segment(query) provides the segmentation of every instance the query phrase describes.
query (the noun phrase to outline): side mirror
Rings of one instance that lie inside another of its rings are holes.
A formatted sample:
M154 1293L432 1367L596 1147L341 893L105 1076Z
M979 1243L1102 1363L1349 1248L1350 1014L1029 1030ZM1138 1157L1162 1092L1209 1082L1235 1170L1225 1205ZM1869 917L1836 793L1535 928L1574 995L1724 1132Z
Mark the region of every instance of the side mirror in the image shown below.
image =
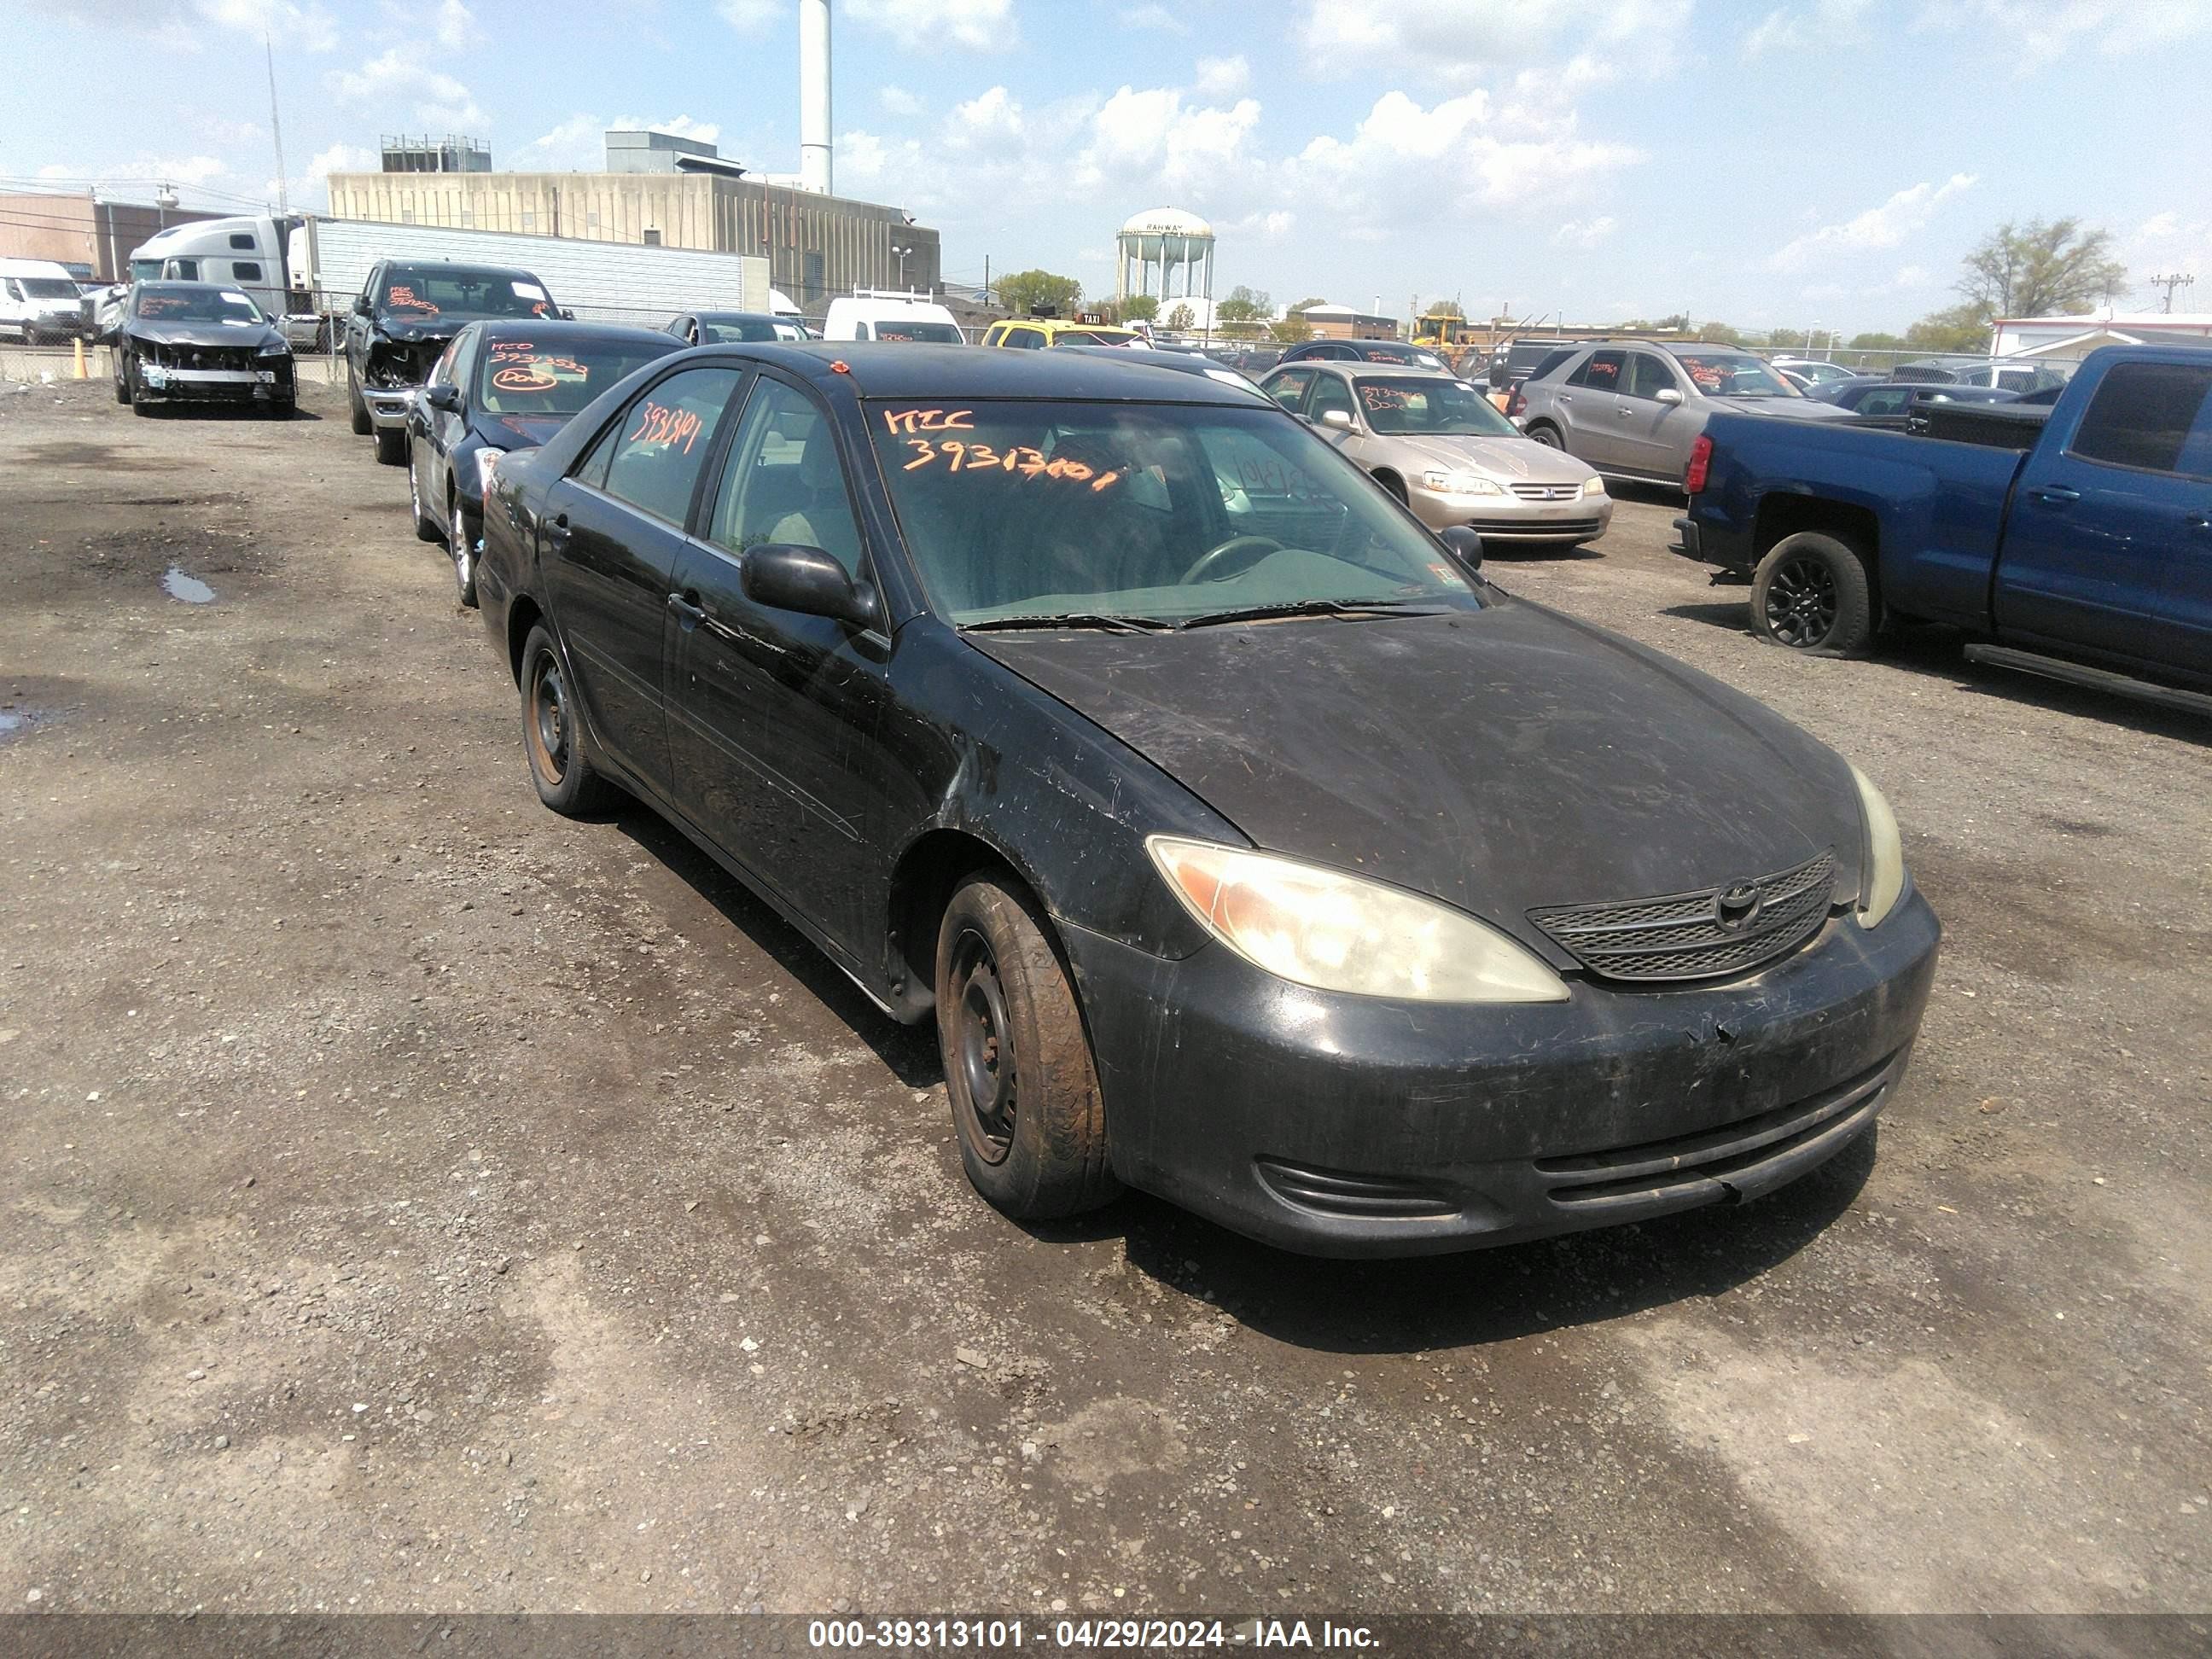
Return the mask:
M1660 404L1678 407L1685 402L1683 393L1677 388L1669 386L1660 389L1655 395L1655 400Z
M365 318L371 315L372 308L369 300L366 295L357 295L354 300L351 309L353 315Z
M575 312L571 308L558 308L557 316L562 320L575 320Z
M1354 426L1351 412L1340 409L1329 409L1322 412L1319 418L1322 423L1329 427L1349 430Z
M744 553L740 568L740 587L750 599L768 607L829 617L855 629L876 628L880 617L880 604L873 589L854 580L836 560L819 548L774 543L754 546Z
M1463 526L1454 526L1437 532L1437 538L1462 563L1473 571L1480 572L1484 558L1483 541L1479 532Z
M460 389L456 386L448 383L428 386L423 392L423 399L430 408L451 413L459 413L462 410L463 402Z

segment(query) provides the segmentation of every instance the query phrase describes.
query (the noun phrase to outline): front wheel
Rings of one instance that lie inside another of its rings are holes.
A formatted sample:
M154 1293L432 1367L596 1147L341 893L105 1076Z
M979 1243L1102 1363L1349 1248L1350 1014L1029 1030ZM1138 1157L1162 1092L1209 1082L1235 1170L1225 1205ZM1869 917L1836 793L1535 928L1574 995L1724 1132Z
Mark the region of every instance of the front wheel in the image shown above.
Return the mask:
M1378 472L1372 475L1387 492L1401 505L1408 504L1407 489L1403 482L1396 474L1389 472Z
M551 633L542 624L532 629L525 644L521 682L521 710L526 750L537 793L543 804L566 817L586 817L603 810L614 800L614 787L593 767L564 667Z
M407 459L411 514L414 533L424 543L439 543L443 538L437 526L428 519L420 483L418 461L410 441Z
M125 362L118 354L115 366L113 378L115 400L119 404L130 404L132 400L131 392L126 378Z
M361 393L357 379L349 366L348 388L351 431L357 435L368 435L374 429L373 420Z
M1026 896L988 873L964 880L951 896L940 926L936 960L936 1012L946 1088L964 1169L977 1190L995 1207L1013 1218L1042 1218L1075 1214L1109 1201L1120 1188L1109 1167L1103 1097L1079 1006L1040 914Z
M1863 654L1873 635L1873 603L1867 568L1853 549L1832 536L1808 532L1784 538L1763 558L1753 578L1749 609L1754 632L1771 643L1816 654L1844 657Z
M465 509L457 497L449 497L449 551L453 562L459 603L467 608L477 608L477 566L480 526L471 522Z
M403 430L380 428L375 430L375 455L380 465L401 465L407 460L409 446L406 433Z

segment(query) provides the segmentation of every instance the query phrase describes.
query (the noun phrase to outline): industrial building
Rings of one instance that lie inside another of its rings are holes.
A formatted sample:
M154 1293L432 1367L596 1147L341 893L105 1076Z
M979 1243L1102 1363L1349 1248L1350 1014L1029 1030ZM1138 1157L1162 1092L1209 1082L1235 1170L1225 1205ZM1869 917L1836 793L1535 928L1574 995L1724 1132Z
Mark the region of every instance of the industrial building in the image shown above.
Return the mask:
M95 191L10 191L0 193L0 257L47 260L84 272L80 280L109 283L125 279L131 252L164 228L222 216L160 204L125 203L104 199Z
M1389 339L1398 337L1397 319L1375 313L1363 313L1350 307L1329 304L1310 306L1288 314L1305 321L1316 338L1361 338Z

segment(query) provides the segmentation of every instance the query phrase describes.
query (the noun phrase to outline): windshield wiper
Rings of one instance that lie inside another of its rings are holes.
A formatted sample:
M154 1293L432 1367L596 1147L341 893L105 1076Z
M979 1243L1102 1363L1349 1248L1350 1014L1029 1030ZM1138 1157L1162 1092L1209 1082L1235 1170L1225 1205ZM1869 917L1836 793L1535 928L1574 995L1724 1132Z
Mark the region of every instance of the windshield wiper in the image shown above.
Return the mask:
M1316 599L1261 605L1201 614L1184 620L1179 626L1188 629L1241 622L1313 615L1357 617L1384 613L1395 616L1430 616L1442 613L1433 607L1416 606L1407 600L1388 599L1352 601L1322 599Z
M1115 632L1146 633L1170 629L1175 625L1153 617L1122 616L1097 612L1070 612L1038 615L1019 615L986 619L962 625L963 631L1004 631L1026 629L1091 629Z

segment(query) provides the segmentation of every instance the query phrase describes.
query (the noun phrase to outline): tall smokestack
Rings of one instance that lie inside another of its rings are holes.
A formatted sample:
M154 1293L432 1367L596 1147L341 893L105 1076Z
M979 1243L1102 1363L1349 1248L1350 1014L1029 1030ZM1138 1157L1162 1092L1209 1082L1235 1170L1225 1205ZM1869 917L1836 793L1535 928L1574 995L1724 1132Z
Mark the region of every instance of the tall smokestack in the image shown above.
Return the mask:
M799 43L800 180L804 191L828 195L833 191L830 15L829 0L799 0Z

